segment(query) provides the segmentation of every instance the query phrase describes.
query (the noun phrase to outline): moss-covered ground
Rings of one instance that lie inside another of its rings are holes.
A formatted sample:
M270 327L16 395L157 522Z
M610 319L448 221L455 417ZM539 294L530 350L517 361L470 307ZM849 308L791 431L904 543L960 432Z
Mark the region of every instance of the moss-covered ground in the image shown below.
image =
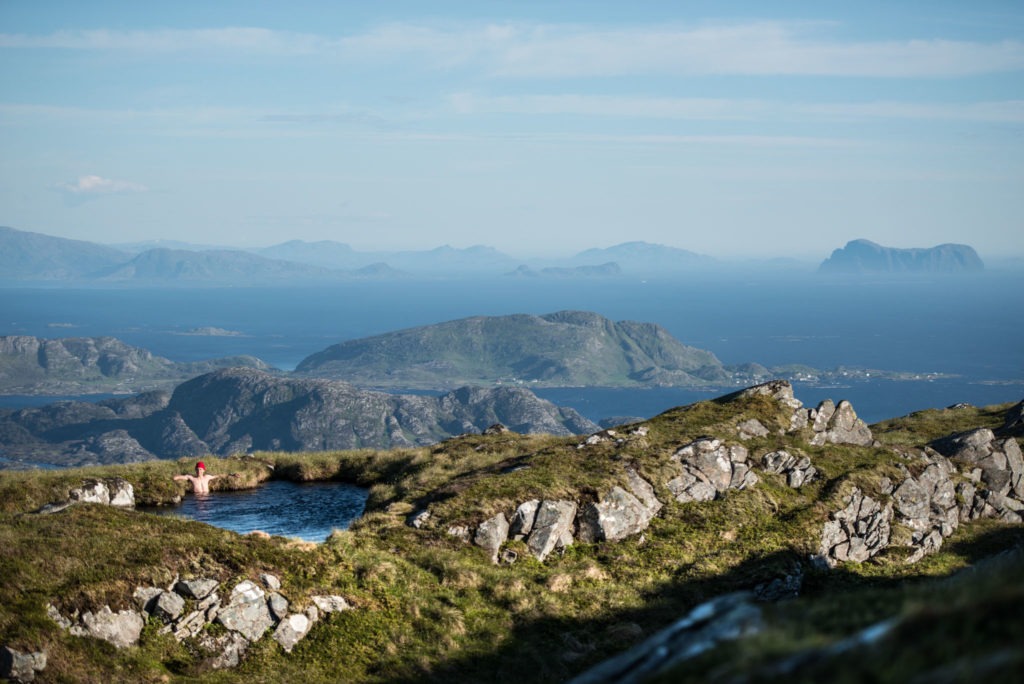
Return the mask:
M1024 542L1024 527L987 521L964 525L937 553L911 565L896 551L830 571L814 569L806 560L817 548L822 524L854 485L877 496L880 477L896 477L901 459L890 447L922 446L937 437L972 427L997 427L1007 406L921 413L873 426L882 447L808 446L805 434L777 434L788 425L788 414L767 396L704 402L667 412L646 422L649 434L578 449L580 439L508 434L460 437L432 447L384 452L260 453L242 458L205 458L210 472L227 474L213 489L254 487L271 477L298 480L341 480L370 488L367 512L352 527L317 545L276 537L242 536L188 520L83 504L49 516L30 513L92 477L123 477L133 484L139 504L166 504L185 491L171 476L191 470L192 461L157 462L89 469L0 473L0 644L49 654L42 681L309 681L563 681L657 631L708 598L757 585L802 566L806 578L801 598L765 607L766 630L752 638L726 644L672 672L666 681L706 681L741 676L780 681L907 681L938 667L961 668L990 653L997 673L1004 662L1019 663L1024 634L1021 554L987 560ZM745 443L753 455L783 447L809 456L823 477L796 490L777 476L762 473L759 485L704 503L668 503L644 533L616 543L576 544L540 563L518 542L509 542L519 557L513 565L492 565L483 551L446 534L451 525L474 525L502 510L508 516L519 502L535 498L595 499L622 480L627 463L651 481L664 482L673 469L669 456L693 438L710 435L735 443L735 424L757 416L773 433ZM323 619L290 655L267 637L251 647L242 665L230 671L205 671L195 645L159 633L159 624L148 625L139 646L122 650L92 639L68 635L46 616L47 602L64 612L132 607L131 594L140 585L165 586L176 577L210 576L229 584L264 572L277 574L292 605L302 608L313 594L341 593L357 608ZM867 657L860 651L809 661L785 675L771 668L791 655L834 644L864 628L899 615L896 637ZM407 525L408 515L426 508L433 515L420 530ZM823 671L823 663L841 663L843 672Z

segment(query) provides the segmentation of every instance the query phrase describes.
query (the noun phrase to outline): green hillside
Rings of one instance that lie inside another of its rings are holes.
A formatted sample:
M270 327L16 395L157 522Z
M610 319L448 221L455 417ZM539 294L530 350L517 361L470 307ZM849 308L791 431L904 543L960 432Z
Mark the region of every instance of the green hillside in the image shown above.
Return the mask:
M1022 525L1008 515L972 517L973 504L995 506L997 479L982 460L978 477L966 461L922 449L937 437L977 428L994 429L1000 447L1012 453L1013 410L1008 406L923 412L878 426L866 446L830 441L861 430L845 405L797 410L777 385L668 411L650 420L586 438L496 434L464 436L427 448L306 454L260 453L247 457L206 460L211 472L235 474L214 484L244 489L272 477L300 480L336 479L370 487L367 511L352 527L317 545L277 537L241 536L194 522L85 503L46 516L30 513L93 478L123 478L133 485L138 505L170 501L183 493L170 475L190 468L191 461L146 463L82 470L0 474L0 644L22 653L46 653L43 681L310 681L557 682L584 675L583 681L912 681L961 681L965 672L1005 681L1024 664ZM70 621L108 606L114 611L134 609L137 587L169 587L176 579L209 578L221 583L222 597L243 579L258 582L265 572L280 578L282 595L300 612L324 594L343 596L353 609L323 615L289 654L269 634L251 643L237 666L214 670L208 644L235 634L217 622L178 642L156 613L145 622L138 643L124 648L64 630L47 613L47 605ZM539 561L530 536L502 541L498 564L480 543L481 531L500 514L510 520L529 500L564 501L582 511L614 499L614 491L638 490L636 476L651 484L660 506L641 532L586 541L582 513L570 539ZM635 647L699 607L737 592L749 619L736 634L724 629L702 649L692 639L668 667L602 679L590 669ZM863 494L860 516L873 500L890 513L888 542L864 562L835 561L822 535ZM964 520L919 558L913 498L904 493L936 476L959 492L949 510L967 510ZM733 482L706 500L679 501L677 485L691 464L714 469L715 458L687 460L698 443L733 454ZM800 484L768 467L780 449L805 457L817 472ZM737 487L738 473L757 474ZM1003 499L1017 499L1015 480ZM964 483L978 490L968 501Z
M330 347L301 361L296 372L341 379L358 384L388 387L453 387L467 384L528 383L538 386L638 386L649 384L700 385L723 375L723 367L713 353L684 345L655 323L614 322L590 312L565 311L541 316L519 315L468 318L345 342Z

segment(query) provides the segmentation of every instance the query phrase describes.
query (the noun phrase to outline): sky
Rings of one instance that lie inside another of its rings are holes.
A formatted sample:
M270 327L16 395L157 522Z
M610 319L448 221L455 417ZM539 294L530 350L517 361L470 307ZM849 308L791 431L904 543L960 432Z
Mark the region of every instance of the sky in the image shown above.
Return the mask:
M514 256L557 256L639 239L723 258L822 258L851 239L865 238L894 247L925 247L948 242L972 244L983 257L1024 256L1024 7L1019 0L868 2L303 2L139 2L0 0L0 226L110 244L161 239L251 248L292 240L336 240L362 250L490 246Z

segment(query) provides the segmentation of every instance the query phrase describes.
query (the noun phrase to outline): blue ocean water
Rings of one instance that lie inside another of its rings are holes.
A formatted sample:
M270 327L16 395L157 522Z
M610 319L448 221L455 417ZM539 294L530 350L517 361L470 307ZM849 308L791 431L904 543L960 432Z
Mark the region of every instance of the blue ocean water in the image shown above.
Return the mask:
M345 529L362 514L368 494L367 490L349 484L324 482L296 483L285 481L271 481L255 489L197 495L189 494L178 506L146 508L147 512L185 517L243 534L259 530L270 534L296 538L314 542L323 542L334 529Z
M1020 400L1024 394L1024 273L994 272L971 277L846 279L762 274L706 276L668 280L629 278L581 281L535 280L509 278L348 283L321 287L264 288L88 289L7 289L0 292L0 333L58 337L111 335L179 362L251 353L284 370L291 369L307 355L344 340L474 315L541 314L566 309L591 310L612 319L659 323L682 342L713 351L724 363L757 362L766 365L801 363L820 368L845 366L956 375L936 382L871 382L843 388L797 387L798 397L810 405L825 397L851 399L860 414L870 421L964 401L986 404ZM573 407L594 420L610 415L649 415L710 395L686 390L544 390L542 395ZM217 336L186 334L207 327L233 331L234 335Z

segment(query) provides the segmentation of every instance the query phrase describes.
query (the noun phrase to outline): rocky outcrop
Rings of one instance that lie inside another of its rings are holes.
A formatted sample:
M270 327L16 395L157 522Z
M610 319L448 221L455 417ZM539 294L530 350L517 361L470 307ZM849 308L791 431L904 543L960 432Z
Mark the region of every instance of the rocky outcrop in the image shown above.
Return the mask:
M204 661L208 667L215 669L237 666L250 644L259 640L273 627L272 638L289 653L309 632L321 616L353 608L341 595L311 596L311 605L301 612L292 611L289 601L280 593L281 583L275 575L263 573L258 584L250 580L242 581L231 590L226 604L222 604L218 591L220 582L211 578L194 578L174 582L171 588L138 587L132 597L139 609L114 612L106 606L97 613L88 612L65 617L52 605L48 605L48 615L61 627L76 635L100 638L122 648L137 644L147 616L163 623L162 633L172 634L179 642L189 639L206 654ZM227 630L227 634L213 635L206 630L214 621Z
M502 545L508 539L509 525L503 513L502 512L482 523L477 529L473 542L489 553L493 562L497 563L499 551Z
M778 450L762 455L761 462L763 469L767 472L784 475L789 487L798 488L814 479L817 474L817 470L812 464L810 458L806 456L799 456L792 454L785 450Z
M69 631L72 635L81 636L87 636L104 640L118 648L126 648L137 643L145 623L144 619L140 613L130 610L122 610L115 613L107 605L96 612L86 612L80 616L79 625L73 625Z
M228 604L216 612L216 621L227 629L238 633L250 641L257 641L274 623L269 607L265 592L252 581L243 581L232 590Z
M830 567L835 567L838 563L848 561L863 562L885 549L889 543L893 513L892 503L883 504L866 495L859 488L854 488L847 498L847 506L831 515L831 519L824 525L821 540L819 557Z
M653 486L645 480L632 467L626 467L628 490L616 484L599 502L586 504L580 511L577 519L578 537L582 542L616 541L638 534L647 528L652 520L664 505L656 498Z
M744 489L758 483L758 477L751 469L748 463L749 454L746 448L740 445L729 446L715 438L702 438L683 446L671 457L672 461L679 463L682 468L683 473L665 484L677 501L685 503L691 501L710 501L728 489Z
M52 514L62 511L75 504L84 503L91 503L114 506L120 508L134 508L135 504L134 489L132 485L121 477L102 479L92 479L84 481L81 486L70 490L67 500L50 503L34 512L38 514Z
M843 400L837 406L830 400L825 400L819 404L817 408L808 410L807 421L814 432L810 443L819 446L829 443L834 444L851 444L859 446L871 446L874 441L872 433L866 424L858 418L850 402Z
M966 482L962 483L957 493L966 504L961 513L961 519L971 520L980 517L997 517L1010 522L1021 522L1024 511L1024 461L1019 444L1014 437L997 438L991 429L983 428L953 435L936 441L932 445L936 451L946 456L963 470Z
M577 507L575 502L569 501L552 501L546 500L541 502L537 509L535 519L530 523L531 531L526 540L526 544L530 551L538 560L543 562L554 550L570 546L573 542L573 530Z

